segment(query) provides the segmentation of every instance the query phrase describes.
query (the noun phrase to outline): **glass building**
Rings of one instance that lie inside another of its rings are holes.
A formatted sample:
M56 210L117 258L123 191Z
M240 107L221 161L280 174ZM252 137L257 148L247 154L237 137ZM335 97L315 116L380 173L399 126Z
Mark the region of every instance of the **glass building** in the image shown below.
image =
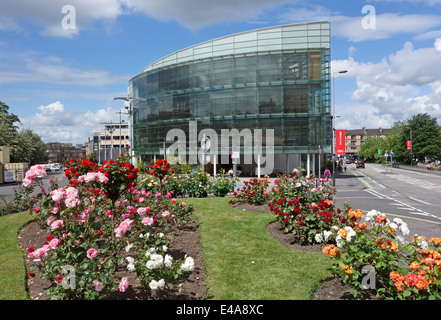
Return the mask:
M303 167L316 172L318 161L318 147L323 148L323 154L331 153L332 133L330 94L330 22L316 22L284 25L259 29L226 36L198 44L171 54L153 63L129 81L129 97L146 99L146 101L132 100L133 147L136 154L148 161L159 155L173 143L164 139L171 129L180 129L188 135L190 122L197 124L197 130L212 129L220 133L221 129L262 129L265 143L265 131L274 130L274 172L290 171L295 167ZM242 143L239 150L228 150L240 152L239 166L244 170L254 170L257 163L245 164L243 157L249 152ZM219 154L226 151L219 147L214 153ZM195 151L187 144L188 155ZM262 153L266 152L264 143ZM217 163L222 164L219 157Z

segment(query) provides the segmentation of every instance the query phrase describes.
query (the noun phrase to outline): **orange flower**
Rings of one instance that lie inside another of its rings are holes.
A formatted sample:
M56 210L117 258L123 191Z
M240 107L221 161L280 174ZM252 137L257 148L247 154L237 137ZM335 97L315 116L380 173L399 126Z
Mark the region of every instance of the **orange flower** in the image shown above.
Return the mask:
M348 216L353 219L355 218L356 219L361 219L362 217L362 210L360 209L355 209L357 210L350 209L348 212Z
M329 251L335 246L332 244L325 246L322 250L323 253L325 254L329 254Z
M379 225L380 224L387 221L386 217L383 215L378 215L376 219L376 221Z
M427 280L423 277L419 276L420 277L417 277L414 284L415 286L418 290L422 290L426 289L428 284Z
M415 262L412 262L409 266L412 270L416 271L420 266L417 262L413 261Z
M387 232L391 234L392 234L395 232L395 228L394 230L393 228L389 226Z
M338 231L341 236L346 239L346 238L348 234L348 233L345 229L341 228L340 227L339 231Z
M330 257L340 256L341 253L340 253L339 249L335 247L336 248L332 248L329 252L330 253L328 253Z
M441 243L441 238L437 237L433 237L429 239L429 242L432 242L438 245L440 245Z
M392 271L394 272L391 272L389 276L391 280L395 282L400 281L402 280L402 276L398 273L396 271Z
M361 231L365 229L366 227L367 229L367 223L365 222L363 223L357 225L359 226L357 226L359 231Z
M351 274L352 272L353 267L352 266L348 266L344 264L342 266L343 268L347 274Z

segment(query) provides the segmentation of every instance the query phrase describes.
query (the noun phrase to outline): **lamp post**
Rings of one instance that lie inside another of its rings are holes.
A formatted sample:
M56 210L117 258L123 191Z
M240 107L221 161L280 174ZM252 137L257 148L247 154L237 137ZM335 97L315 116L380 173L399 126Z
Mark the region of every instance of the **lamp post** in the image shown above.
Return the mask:
M116 113L119 114L119 127L120 131L119 142L119 154L123 153L122 152L122 148L121 143L122 143L121 139L123 138L121 138L122 132L122 124L121 115L125 113L122 113L121 111L121 109Z
M333 167L332 176L333 182L333 186L335 186L335 174L336 167L335 165L336 159L335 132L335 117L336 119L335 112L335 74L340 74L347 73L347 70L340 70L342 71L334 72L332 76L333 82L332 87L333 85L333 103L332 122L332 141Z
M132 156L134 155L133 146L133 121L132 114L133 116L132 104L132 100L145 101L147 101L148 100L143 98L125 97L116 97L112 100L123 100L128 102L129 104L128 110L128 114L130 118L131 121L129 121L130 127L129 133L130 143L130 160L132 163Z

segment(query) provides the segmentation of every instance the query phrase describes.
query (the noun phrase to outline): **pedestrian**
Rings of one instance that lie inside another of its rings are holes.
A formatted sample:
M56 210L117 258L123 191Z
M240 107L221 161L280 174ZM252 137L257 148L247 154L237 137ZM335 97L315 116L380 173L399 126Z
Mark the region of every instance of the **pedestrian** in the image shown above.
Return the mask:
M331 177L331 173L329 169L325 169L324 173L324 177L328 179Z
M232 178L233 178L234 173L232 169L230 167L230 170L228 172L229 177Z

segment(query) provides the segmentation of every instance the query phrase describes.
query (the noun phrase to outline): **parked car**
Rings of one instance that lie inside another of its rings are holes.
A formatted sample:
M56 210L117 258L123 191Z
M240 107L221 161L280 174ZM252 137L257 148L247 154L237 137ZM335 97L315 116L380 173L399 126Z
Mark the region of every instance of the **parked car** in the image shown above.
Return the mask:
M361 160L359 160L358 162L357 160L356 167L357 168L365 168L365 162Z

